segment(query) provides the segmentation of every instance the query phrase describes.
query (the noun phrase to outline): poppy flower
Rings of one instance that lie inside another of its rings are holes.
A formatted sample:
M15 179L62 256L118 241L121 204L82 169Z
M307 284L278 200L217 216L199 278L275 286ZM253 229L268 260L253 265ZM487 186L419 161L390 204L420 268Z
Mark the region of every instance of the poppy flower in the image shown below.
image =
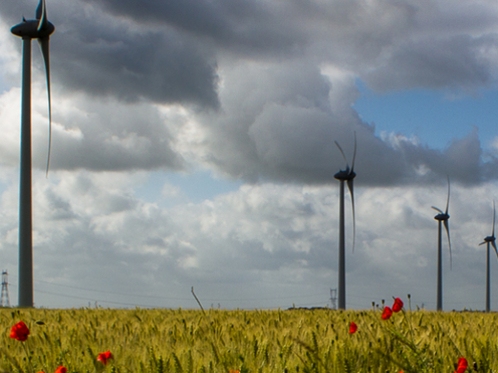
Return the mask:
M10 338L16 339L20 341L26 341L30 332L29 330L23 321L20 321L14 325L11 329Z
M103 353L99 353L97 359L97 361L101 361L102 363L102 364L106 365L107 364L109 359L113 359L113 355L112 354L109 350Z
M239 370L230 370L229 373L239 373Z
M400 311L403 307L403 301L399 298L395 298L394 303L392 307L392 311L396 313Z
M67 368L63 366L59 366L56 370L55 373L65 373L67 372Z
M383 321L384 320L388 320L392 315L392 311L390 307L386 306L384 309L382 316Z
M467 370L468 366L468 362L467 361L464 357L460 357L458 361L457 369L455 373L463 373Z
M353 322L351 322L350 325L349 334L354 334L357 330L358 329L357 325Z

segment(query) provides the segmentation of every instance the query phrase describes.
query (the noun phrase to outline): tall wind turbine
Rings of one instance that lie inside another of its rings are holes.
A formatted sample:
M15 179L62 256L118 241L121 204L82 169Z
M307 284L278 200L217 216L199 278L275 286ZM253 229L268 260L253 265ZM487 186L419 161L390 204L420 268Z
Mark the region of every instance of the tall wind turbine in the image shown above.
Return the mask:
M354 150L351 168L343 151L336 140L335 143L339 149L346 163L346 170L341 170L334 175L334 178L340 181L340 203L339 226L339 268L338 291L338 309L346 309L346 290L345 267L345 220L344 197L344 182L346 182L351 196L353 221L353 251L354 253L355 235L355 218L354 195L353 182L356 175L354 171L354 167L356 152L356 134L355 132L354 143Z
M495 235L495 215L496 217L495 208L495 203L493 200L493 223L492 232L491 236L485 237L483 242L478 245L487 244L487 251L486 274L486 312L490 312L490 244L492 245L498 258L498 252L497 247L495 241L496 240Z
M55 29L54 25L48 21L46 9L45 0L41 0L36 10L36 19L28 20L23 18L22 22L11 29L13 34L22 38L22 93L21 126L20 177L19 237L19 307L33 307L33 274L32 251L32 193L31 170L31 39L38 39L45 65L48 96L49 136L49 142L47 168L48 173L51 143L51 109L49 51L49 38Z
M449 247L450 259L450 269L452 264L451 247L449 227L448 221L450 217L448 213L450 196L450 182L448 176L448 190L447 203L445 212L436 207L432 206L433 209L440 213L433 218L438 221L438 261L437 284L437 311L442 311L442 223L443 223L447 234Z

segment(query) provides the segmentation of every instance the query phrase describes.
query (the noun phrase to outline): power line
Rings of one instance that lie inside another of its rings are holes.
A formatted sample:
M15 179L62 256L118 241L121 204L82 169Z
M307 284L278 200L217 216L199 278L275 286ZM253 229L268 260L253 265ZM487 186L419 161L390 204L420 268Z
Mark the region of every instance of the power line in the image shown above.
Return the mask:
M41 280L36 280L35 283L39 283L67 288L80 290L104 294L119 295L129 297L146 298L150 298L162 300L181 300L179 301L191 300L191 297L168 297L152 295L136 294L124 293L111 291L99 290L92 289L74 286L70 285L60 284L45 281ZM228 302L251 301L279 300L305 299L307 298L320 297L324 294L307 294L309 295L295 296L276 297L258 298L204 298L202 299L208 302Z
M104 303L135 307L137 306L146 308L163 307L159 305L143 304L139 302L128 302L110 301L106 299L97 299L91 296L85 296L70 294L56 292L40 289L37 285L36 292L46 294L57 296L63 298L78 299L87 301ZM143 295L135 295L133 294L89 289L70 285L60 284L38 280L34 282L49 285L98 293L125 296L127 297L150 298L161 300L174 300L191 301L191 298L167 297ZM315 297L322 297L323 294L317 294L313 295L294 296L282 297L260 298L237 298L233 299L223 298L202 298L202 300L210 303L229 302L237 302L246 301L259 302L267 300L292 300L296 301L300 299L307 299ZM278 305L273 308L279 308L282 305Z
M100 299L93 299L89 297L83 297L72 295L56 293L41 290L37 289L36 291L40 293L48 294L66 298L70 298L83 300L92 302L113 304L125 306L127 306L138 307L136 306L147 308L159 308L162 306L154 305L147 305L135 303L118 302Z

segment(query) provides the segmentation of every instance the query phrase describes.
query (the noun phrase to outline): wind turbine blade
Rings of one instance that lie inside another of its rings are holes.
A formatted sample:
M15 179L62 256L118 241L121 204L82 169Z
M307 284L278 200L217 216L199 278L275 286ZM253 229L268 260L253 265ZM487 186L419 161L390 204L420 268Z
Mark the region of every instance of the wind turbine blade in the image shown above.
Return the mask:
M486 244L486 241L483 241L483 242L478 245L480 246L484 244Z
M345 155L342 149L337 141L335 141L335 143L340 151L342 155L344 160L345 160L347 166L347 170L349 170L349 164Z
M494 249L497 256L498 258L498 251L495 241L492 241L491 243Z
M496 214L495 207L495 202L493 199L493 224L492 233L492 237L495 237L495 218Z
M40 2L37 8L36 15L36 19L40 20L39 21L37 30L39 31L46 27L48 23L46 12L45 0L40 0Z
M38 40L42 53L45 65L46 75L47 88L48 100L48 107L49 129L48 148L47 163L46 172L46 176L48 176L49 166L50 166L51 146L51 99L50 76L50 72L49 49L49 36L42 38L38 38Z
M431 206L432 208L433 209L441 213L442 215L443 213L443 211L436 207L435 206Z
M450 183L449 176L447 177L448 183L448 191L447 202L446 209L445 213L448 214L449 207L450 193Z
M354 184L353 186L354 179L351 179L347 181L348 188L350 192L352 204L352 208L353 224L353 251L354 253L355 241L355 214L354 195Z
M449 247L450 259L450 270L452 267L452 260L451 245L450 238L449 225L448 220L444 220L444 226L447 233Z
M356 134L356 130L354 133L354 150L353 157L352 161L351 170L350 172L352 173L354 169L355 160L357 147Z
M36 10L36 14L35 18L38 20L40 20L42 18L44 6L44 0L40 0Z

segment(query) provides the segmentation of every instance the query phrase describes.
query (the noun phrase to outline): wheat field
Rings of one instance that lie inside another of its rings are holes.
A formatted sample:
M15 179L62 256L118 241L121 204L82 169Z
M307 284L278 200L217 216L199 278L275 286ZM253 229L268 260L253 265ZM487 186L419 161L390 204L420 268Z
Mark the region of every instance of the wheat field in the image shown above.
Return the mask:
M106 309L0 309L2 339L0 367L1 372L53 372L60 366L66 367L68 372L136 372L157 373L164 372L189 373L208 372L239 373L294 372L454 372L459 357L465 357L469 363L468 371L489 372L498 371L498 333L496 328L498 317L496 313L441 313L425 311L400 311L387 320L382 320L382 310L359 311L307 310L208 310L134 309L128 310ZM25 343L9 337L12 326L22 320L31 331ZM96 359L98 354L109 350L113 357L106 366ZM357 332L350 333L351 321L357 325Z

